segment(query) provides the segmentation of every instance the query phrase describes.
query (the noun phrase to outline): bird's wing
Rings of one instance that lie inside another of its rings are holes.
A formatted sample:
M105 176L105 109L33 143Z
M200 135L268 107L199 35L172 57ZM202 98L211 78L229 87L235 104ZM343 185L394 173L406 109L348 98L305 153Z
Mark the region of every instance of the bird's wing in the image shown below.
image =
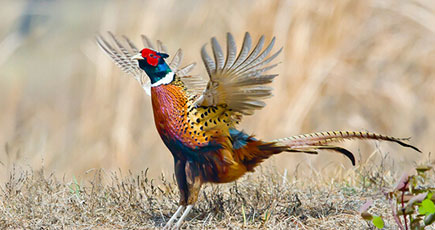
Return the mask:
M115 63L121 70L130 75L139 82L149 96L150 94L150 80L146 76L144 71L140 69L136 60L130 58L140 52L136 45L126 36L122 36L123 41L114 36L111 32L108 32L108 37L111 42L108 42L103 36L99 35L96 39L99 46ZM202 92L205 87L206 83L203 83L199 76L189 76L190 72L196 64L192 63L179 69L183 56L182 50L178 49L174 56L169 64L171 70L175 72L186 85L190 92L190 93L195 94ZM144 35L141 35L142 41L144 48L149 48L161 52L167 53L167 48L161 41L157 40L157 47L152 43L149 38Z
M267 65L278 56L282 48L271 55L269 55L275 43L274 37L264 50L263 48L265 40L262 35L255 47L251 50L252 42L250 34L246 32L242 47L238 55L236 44L232 35L227 32L227 53L225 58L221 47L214 36L211 40L211 43L214 59L210 57L206 50L206 44L201 48L201 55L210 79L205 90L195 103L198 106L206 106L227 105L227 108L244 115L249 115L253 114L254 110L263 108L265 104L263 100L271 96L272 88L265 85L271 83L278 74L264 74L278 64Z

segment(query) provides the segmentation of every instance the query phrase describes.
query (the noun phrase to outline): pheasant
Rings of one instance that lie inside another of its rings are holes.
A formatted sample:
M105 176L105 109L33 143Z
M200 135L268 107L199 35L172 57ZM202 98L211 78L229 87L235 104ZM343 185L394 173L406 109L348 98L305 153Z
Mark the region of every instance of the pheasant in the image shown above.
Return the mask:
M317 154L319 150L329 150L344 154L355 166L355 157L350 151L332 144L349 139L369 139L393 142L420 152L419 149L405 142L407 138L399 138L368 132L340 131L312 133L268 141L261 140L240 130L237 126L243 116L252 115L254 111L265 107L264 99L270 97L272 89L268 85L278 74L265 74L278 64L270 64L281 52L282 48L271 54L275 41L274 37L264 49L265 39L262 35L252 50L252 38L249 33L245 34L241 50L237 52L236 42L231 34L227 33L226 56L215 36L210 40L214 59L209 56L205 44L201 50L201 56L210 79L207 83L198 77L189 75L195 63L179 68L183 55L180 48L169 63L165 61L169 56L163 43L157 40L157 49L146 36L142 35L144 48L140 50L125 35L122 41L109 32L110 43L102 36L97 36L97 43L123 71L133 76L151 97L155 125L161 138L173 156L175 174L180 196L179 207L166 224L166 228L179 228L197 200L201 186L205 183L225 183L235 181L246 173L254 171L255 167L268 158L282 152ZM182 214L174 226L174 222Z

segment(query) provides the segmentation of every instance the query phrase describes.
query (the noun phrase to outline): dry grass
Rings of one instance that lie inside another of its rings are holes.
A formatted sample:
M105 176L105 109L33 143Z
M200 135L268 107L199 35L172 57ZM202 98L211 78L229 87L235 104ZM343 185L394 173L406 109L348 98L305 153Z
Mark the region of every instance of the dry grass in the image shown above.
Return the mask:
M385 171L382 164L371 163L346 173L345 179L340 180L317 177L297 179L276 173L276 168L260 168L256 173L248 175L238 182L224 185L206 185L201 193L199 201L183 227L187 229L336 229L367 229L372 227L359 216L358 209L368 199L373 199L377 202L370 212L382 215L386 222L386 229L395 229L395 225L388 202L382 192L390 190L397 176L393 171ZM116 172L110 173L100 170L88 172L94 179L88 180L75 179L70 180L58 178L41 170L37 172L23 171L15 169L6 184L1 186L0 199L0 229L72 229L153 229L162 227L177 208L178 195L174 179L162 176L157 180L151 180L145 171L138 174ZM435 184L433 169L429 174L427 184Z

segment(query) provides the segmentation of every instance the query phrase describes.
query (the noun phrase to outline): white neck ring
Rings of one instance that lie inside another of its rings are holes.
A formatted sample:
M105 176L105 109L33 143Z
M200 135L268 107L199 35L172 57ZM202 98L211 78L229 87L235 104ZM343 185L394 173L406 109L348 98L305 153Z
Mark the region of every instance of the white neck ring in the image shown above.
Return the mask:
M162 78L156 82L151 84L151 87L160 86L158 85L166 84L164 85L168 84L173 81L174 77L174 72L170 71L172 72L168 72L165 76L165 77Z

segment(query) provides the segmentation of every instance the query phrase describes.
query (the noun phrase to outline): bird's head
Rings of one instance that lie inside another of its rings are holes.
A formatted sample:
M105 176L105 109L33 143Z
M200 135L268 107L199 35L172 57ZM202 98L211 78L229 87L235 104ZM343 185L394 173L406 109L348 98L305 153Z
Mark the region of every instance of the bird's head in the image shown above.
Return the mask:
M159 82L171 80L164 83L166 84L172 81L173 75L172 71L164 59L169 57L169 55L165 53L158 52L151 49L146 48L136 55L131 58L138 61L138 66L143 70L144 70L150 79L152 85L160 84ZM166 79L170 77L172 79Z

